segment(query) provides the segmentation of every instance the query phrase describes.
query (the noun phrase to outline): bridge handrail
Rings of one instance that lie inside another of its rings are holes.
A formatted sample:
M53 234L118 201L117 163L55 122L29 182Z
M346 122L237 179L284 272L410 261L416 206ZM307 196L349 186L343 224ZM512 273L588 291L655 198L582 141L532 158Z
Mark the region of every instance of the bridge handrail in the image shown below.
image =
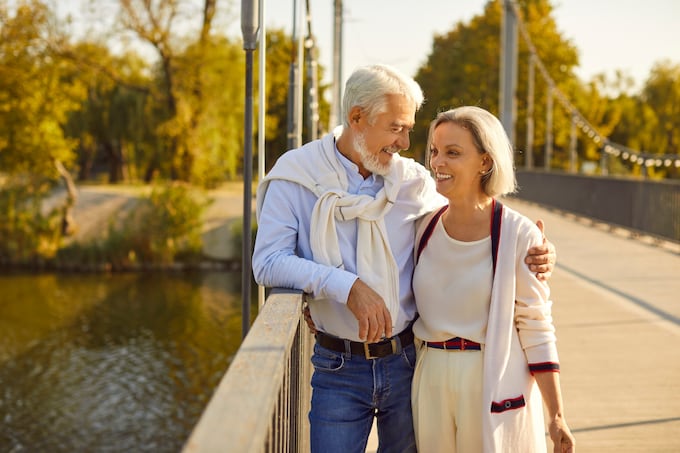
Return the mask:
M311 354L312 338L302 316L303 293L285 290L273 290L254 322L226 373L219 384L183 449L183 453L225 452L244 453L289 451L294 452L309 452L309 425L306 415L309 410L311 391L310 385L311 367L309 359Z
M623 227L664 240L680 243L680 181L667 180L656 181L606 176L574 174L551 171L533 170L517 170L517 178L520 188L517 196L523 199Z

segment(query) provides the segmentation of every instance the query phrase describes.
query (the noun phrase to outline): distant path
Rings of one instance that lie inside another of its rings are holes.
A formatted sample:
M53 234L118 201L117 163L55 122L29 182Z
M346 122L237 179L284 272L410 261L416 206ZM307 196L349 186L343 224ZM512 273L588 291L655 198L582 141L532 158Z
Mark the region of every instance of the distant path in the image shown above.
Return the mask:
M76 226L75 232L66 242L85 242L98 236L108 229L110 223L115 221L121 214L133 208L141 197L149 193L151 189L149 186L111 185L78 185L78 197L73 213ZM228 259L237 256L240 251L232 250L231 237L231 226L242 219L243 201L243 182L227 182L217 189L211 190L207 193L213 201L204 214L203 238L205 256L215 259ZM64 199L65 191L59 190L45 202L45 210L49 209Z
M242 222L243 216L243 182L231 182L225 184L218 189L209 192L210 197L214 200L207 210L204 216L203 235L203 251L206 256L216 259L227 259L240 256L241 243L235 244L231 241L233 228L237 227L236 223ZM255 216L253 212L251 223L255 224ZM240 249L232 250L235 245ZM255 206L253 201L251 207Z

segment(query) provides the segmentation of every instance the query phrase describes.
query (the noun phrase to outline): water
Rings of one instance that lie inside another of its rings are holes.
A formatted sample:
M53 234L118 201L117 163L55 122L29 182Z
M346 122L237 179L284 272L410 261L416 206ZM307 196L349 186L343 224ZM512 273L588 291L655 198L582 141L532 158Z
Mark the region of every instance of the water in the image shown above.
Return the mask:
M241 316L240 273L198 273L90 275L86 274L0 275L0 452L179 452L241 342Z

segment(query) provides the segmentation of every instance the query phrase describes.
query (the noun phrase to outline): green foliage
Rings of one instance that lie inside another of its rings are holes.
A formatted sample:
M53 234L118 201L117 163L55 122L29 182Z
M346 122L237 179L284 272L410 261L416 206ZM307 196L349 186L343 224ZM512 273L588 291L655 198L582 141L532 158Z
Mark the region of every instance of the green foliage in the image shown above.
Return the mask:
M72 77L87 86L87 95L80 103L78 110L72 111L64 128L67 134L78 142L79 181L94 179L93 169L98 159L107 163L107 181L113 183L120 181L138 179L138 175L143 172L148 149L153 145L153 135L148 132L152 129L151 117L146 114L146 108L150 101L149 87L150 79L142 73L148 69L146 64L136 54L128 54L121 57L112 55L104 45L82 42L62 52L62 57L71 63L77 74ZM112 73L102 71L101 67L111 68Z
M179 150L177 155L179 167L186 166L188 180L203 187L211 188L227 179L235 179L240 170L243 138L242 127L244 111L244 55L241 45L223 37L215 37L198 45L191 45L177 59L176 88L178 103L178 114L164 126L176 131L187 131L183 136L177 136Z
M232 13L233 2L222 3L206 0L201 14L186 15L186 10L197 11L191 0L160 2L115 2L120 9L120 28L105 31L109 35L90 33L81 42L73 43L65 33L69 26L59 22L49 7L55 3L38 0L20 1L13 10L0 0L0 169L6 174L25 177L29 174L52 182L58 178L55 162L80 175L78 180L134 181L160 179L182 181L210 189L226 179L235 179L243 172L244 54L240 41L219 33L212 17L224 29L237 18ZM680 150L680 68L666 61L656 65L640 94L631 94L629 82L623 75L608 81L603 75L584 83L572 71L578 63L577 48L558 31L551 0L526 0L518 3L536 51L558 88L600 133L617 143L652 154L678 154ZM434 38L431 53L416 75L425 93L427 101L418 116L410 154L422 161L428 124L438 111L465 104L480 105L497 114L499 77L501 0L487 1L482 13ZM281 29L267 31L266 127L266 163L271 166L287 148L287 111L290 65L294 47L290 37ZM527 75L529 52L523 39L519 38L516 148L526 149ZM541 166L546 134L547 87L537 70L535 78L533 151L536 165ZM554 146L553 167L567 168L570 116L555 100L553 115ZM114 53L102 43L125 36L144 43L156 54L143 58L135 52ZM580 160L597 161L602 150L579 132L578 151ZM320 85L319 108L321 125L326 125L329 108ZM641 171L635 164L620 162L609 169L624 173ZM673 167L651 172L658 177L680 177L680 169ZM256 88L258 59L256 54L254 72ZM255 115L259 107L255 97Z
M199 262L202 252L201 230L204 212L210 201L201 191L194 189L184 183L175 182L155 185L149 196L141 199L133 210L117 221L111 222L106 237L97 239L85 244L73 244L59 252L59 261L66 263L79 263L85 266L109 265L114 268L128 268L143 265L166 265L174 263L180 258L184 263Z
M418 71L416 79L424 90L427 100L417 118L412 149L416 157L422 161L429 123L440 111L463 105L476 105L498 114L500 51L501 2L496 0L487 3L483 13L472 18L469 23L457 23L450 32L434 37L433 48L426 62ZM576 49L558 33L549 0L531 0L522 3L522 13L527 19L529 35L541 38L534 41L536 49L558 86L565 86L572 75L571 69L578 63ZM535 146L542 146L545 135L545 103L547 86L538 83L535 90ZM525 143L526 127L521 120L526 114L527 71L522 71L518 74L517 111L518 117L517 144L520 149ZM521 39L517 67L525 69L528 65L529 52ZM567 123L563 116L556 114L554 120L556 130L562 130ZM557 147L567 145L568 137L556 137L555 143Z
M188 252L192 251L201 252L201 231L203 215L208 203L208 199L199 199L188 185L180 183L172 183L168 185L157 185L152 191L148 199L144 200L139 207L128 220L125 230L129 232L134 231L132 242L137 246L135 252L141 260L153 262L171 262L180 251Z
M0 260L16 263L43 262L54 257L60 244L61 214L58 208L43 210L42 201L51 185L47 180L34 179L27 181L10 181L5 183L0 193Z
M54 179L58 177L54 164L55 159L68 166L75 159L75 142L65 138L62 127L69 111L77 108L77 99L84 94L79 83L64 83L69 73L69 67L53 53L54 43L61 39L52 25L53 18L51 12L39 1L20 3L14 16L10 18L4 7L0 6L0 166L5 173L17 175L29 173L42 178Z
M618 120L613 123L609 137L611 141L624 145L632 149L659 156L680 154L680 65L667 62L657 62L639 94L629 94L623 89L613 90L621 93L609 98L610 110L604 117L607 118L612 110L620 112ZM639 165L617 158L609 158L609 169L611 174L628 174L639 175L643 172ZM680 170L673 165L668 166L646 168L647 176L658 179L680 177Z
M553 2L546 0L531 0L522 3L521 10L528 33L545 68L554 82L556 87L575 103L575 94L580 86L573 69L579 65L578 50L569 40L563 37L553 16ZM528 81L528 71L530 53L524 40L520 39L518 66L516 148L526 150L526 125ZM534 150L542 150L545 146L548 87L537 68L535 76L534 115ZM563 156L563 160L553 163L566 168L568 159L567 149L569 145L570 116L555 99L553 114L554 147L556 156Z
M680 64L673 65L669 61L656 63L643 89L642 98L654 111L658 122L657 134L662 137L662 141L654 152L658 153L679 154L680 150Z
M16 174L31 171L56 180L55 159L77 174L80 181L150 181L157 177L187 182L206 188L237 178L242 171L245 68L241 39L231 39L211 29L213 20L235 20L231 4L206 1L203 15L185 16L185 8L194 8L189 0L174 0L170 2L118 2L121 28L99 35L93 29L84 39L74 43L63 33L71 27L56 18L47 1L20 1L14 16L0 1L0 168ZM269 163L286 150L288 75L292 51L291 38L280 29L268 33L266 138ZM156 55L144 58L132 51L115 53L103 44L113 37L124 35L144 42ZM327 121L329 108L320 85L319 111L322 124Z

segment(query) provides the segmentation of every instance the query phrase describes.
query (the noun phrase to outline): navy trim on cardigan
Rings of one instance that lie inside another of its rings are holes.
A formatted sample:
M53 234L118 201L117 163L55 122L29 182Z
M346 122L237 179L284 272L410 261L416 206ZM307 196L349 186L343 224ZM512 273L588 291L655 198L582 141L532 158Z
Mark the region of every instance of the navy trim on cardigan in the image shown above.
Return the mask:
M532 375L536 373L547 372L560 372L560 367L559 363L553 362L543 362L541 363L535 363L529 364L529 370Z
M518 409L526 406L526 402L522 394L519 397L511 399L507 399L500 402L492 402L491 407L491 413L501 413L509 410Z

